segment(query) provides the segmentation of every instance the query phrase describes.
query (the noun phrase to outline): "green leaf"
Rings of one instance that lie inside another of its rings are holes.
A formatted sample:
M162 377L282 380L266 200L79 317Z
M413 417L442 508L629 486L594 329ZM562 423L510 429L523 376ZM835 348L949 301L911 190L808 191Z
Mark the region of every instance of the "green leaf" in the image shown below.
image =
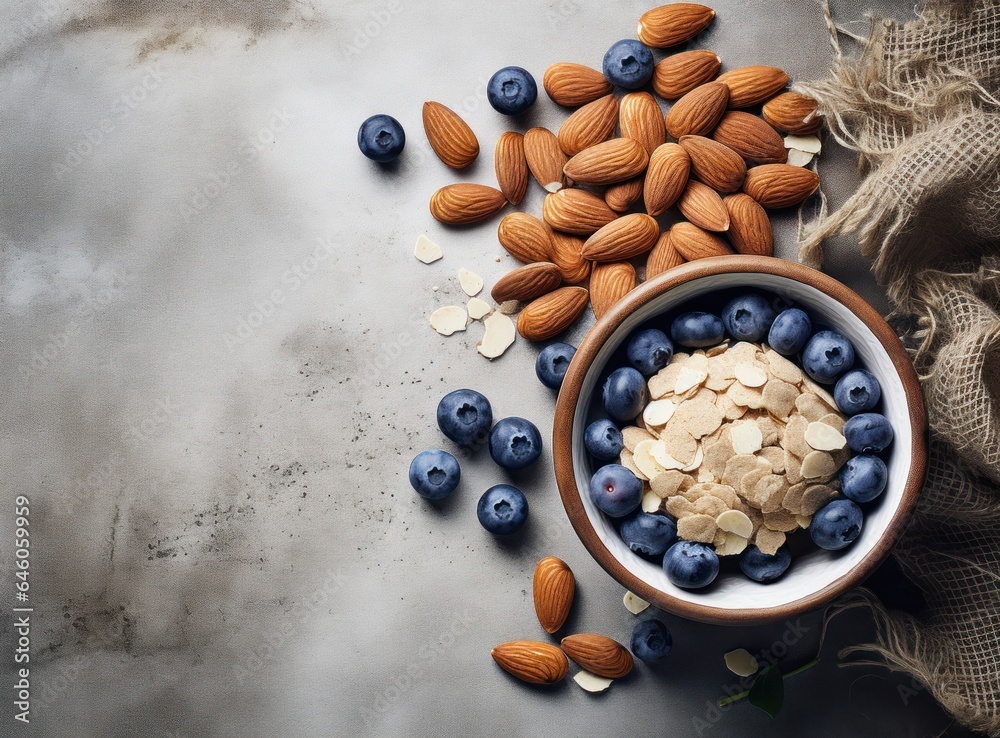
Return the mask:
M776 664L772 664L758 674L748 694L748 701L754 706L760 709L773 718L777 715L783 703L784 693L782 675Z

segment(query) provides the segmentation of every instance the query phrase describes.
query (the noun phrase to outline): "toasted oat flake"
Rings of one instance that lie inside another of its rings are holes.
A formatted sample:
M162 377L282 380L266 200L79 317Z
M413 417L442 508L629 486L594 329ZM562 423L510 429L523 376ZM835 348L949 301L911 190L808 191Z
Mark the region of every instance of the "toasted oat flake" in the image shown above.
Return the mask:
M740 482L743 476L749 472L759 469L764 469L763 473L770 473L771 469L769 463L751 454L752 455L737 455L730 458L727 462L722 478L722 482L740 492Z
M791 361L777 352L770 349L764 352L764 358L773 377L794 385L799 385L802 381L804 376L800 368Z
M728 505L722 500L709 492L694 502L694 509L695 513L709 515L716 519L729 509Z
M682 495L677 495L667 498L665 504L665 510L679 521L682 518L694 514L693 502Z
M722 412L717 408L715 404L707 399L696 397L679 405L672 419L672 425L681 427L695 439L699 439L717 430L721 425L724 419Z
M727 390L726 393L731 400L737 405L752 409L760 409L763 405L763 398L761 390L754 388L749 388L738 382L734 382Z
M622 431L624 447L631 452L634 452L636 447L640 442L648 440L652 441L657 440L655 436L643 429L633 426L626 426Z
M811 516L825 504L836 496L837 492L836 490L826 485L814 485L806 488L802 496L800 507L798 513L802 515Z
M774 555L777 551L786 541L786 533L772 530L766 527L762 527L757 530L754 538L754 542L763 554Z
M764 524L767 529L786 533L794 531L799 527L796 519L796 515L784 509L779 509L771 512L764 511Z
M678 536L685 540L712 544L718 528L713 517L709 515L695 513L679 519L677 524Z
M652 491L662 498L667 498L677 493L683 487L690 486L690 477L677 470L667 470L649 481Z
M804 392L795 399L795 409L810 422L816 422L825 417L829 414L829 408L819 397L810 392Z
M762 407L777 418L788 418L792 413L800 393L796 386L773 376L762 389Z

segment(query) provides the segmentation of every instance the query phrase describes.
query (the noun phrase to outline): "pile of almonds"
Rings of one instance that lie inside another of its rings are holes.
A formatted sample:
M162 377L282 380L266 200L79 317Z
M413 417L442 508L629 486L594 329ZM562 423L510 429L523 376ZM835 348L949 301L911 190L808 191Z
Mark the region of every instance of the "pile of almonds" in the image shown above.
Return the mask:
M498 239L507 252L524 264L497 281L491 296L499 303L524 304L517 321L518 333L530 340L546 340L568 329L591 304L598 319L639 282L635 261L645 256L645 280L689 260L736 253L769 256L773 254L772 228L766 210L798 206L819 188L819 175L805 167L817 150L805 138L802 151L787 149L781 132L796 137L815 135L822 123L812 98L786 91L787 73L772 66L747 66L719 75L721 60L713 51L698 49L672 54L656 64L651 85L658 96L673 103L664 115L655 96L641 90L616 98L604 74L585 66L566 62L552 64L543 75L543 87L558 105L577 108L555 133L540 127L500 135L494 157L498 188L474 183L449 184L430 197L430 213L443 224L467 224L486 220L509 204L519 206L528 191L529 174L547 191L540 218L521 211L505 216L498 226ZM716 16L712 9L693 3L672 3L648 11L639 19L638 39L648 46L662 49L684 44L706 28ZM438 102L426 102L422 119L429 143L443 163L458 170L468 166L479 156L479 142L471 128L453 111ZM656 218L675 208L681 216L665 231ZM759 116L745 110L762 106Z

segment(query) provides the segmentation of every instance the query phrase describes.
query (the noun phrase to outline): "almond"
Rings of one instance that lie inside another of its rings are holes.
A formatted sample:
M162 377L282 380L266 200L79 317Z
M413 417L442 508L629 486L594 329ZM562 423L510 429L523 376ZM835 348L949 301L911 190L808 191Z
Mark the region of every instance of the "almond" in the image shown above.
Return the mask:
M642 197L644 185L644 176L639 176L610 186L606 189L604 198L609 208L619 213L627 211L633 203Z
M726 196L723 200L730 217L730 227L727 235L733 247L738 253L752 255L773 256L773 236L771 224L766 212L755 200L743 193L736 193Z
M529 130L524 134L524 150L527 164L533 176L544 189L553 192L566 186L566 181L562 170L568 159L561 149L555 134L545 128L537 127Z
M707 136L715 127L725 112L729 97L729 87L718 81L704 84L692 90L675 102L665 117L666 131L675 138L687 135L698 135Z
M729 88L730 92L728 104L730 108L741 108L750 107L765 102L778 93L786 86L789 80L788 75L782 70L773 66L755 65L735 69L722 74L716 81L726 84Z
M554 684L563 680L568 673L569 666L566 654L556 646L544 642L526 641L513 641L500 644L492 649L491 656L498 665L513 676L523 681L535 684Z
M814 172L805 168L787 164L770 164L751 168L748 173L742 190L765 208L776 209L798 205L808 198L818 189L820 182L818 175Z
M450 224L465 224L477 222L488 218L504 207L508 203L502 192L492 187L471 183L459 183L443 187L433 194L429 202L430 211L434 218L443 223Z
M673 225L670 231L670 243L684 259L690 261L701 258L716 256L730 255L732 252L723 239L690 223L684 222L678 222Z
M553 229L577 235L588 236L619 216L609 208L602 198L580 189L570 188L545 196L542 211L544 221Z
M590 285L592 306L596 318L599 319L605 315L611 307L637 285L637 279L634 267L628 262L596 263L592 270Z
M496 145L494 157L494 163L497 179L501 190L509 202L515 205L520 204L526 193L529 174L524 152L524 139L522 134L515 132L509 131L501 134Z
M671 55L655 65L652 80L652 85L656 93L667 100L676 100L697 87L710 81L717 75L721 66L721 59L714 51L698 49Z
M548 262L536 262L515 269L500 278L494 285L491 291L491 295L494 301L499 304L509 300L530 301L547 293L557 288L562 283L562 274L556 264Z
M808 96L793 92L786 92L775 97L764 104L762 111L763 118L772 126L787 133L795 135L808 135L817 132L823 123L822 118L817 115L818 105L816 100Z
M517 324L518 332L525 338L532 341L543 341L562 333L579 318L588 303L589 295L588 290L581 287L570 286L557 289L532 301L520 313Z
M587 671L606 678L620 678L626 676L633 669L633 657L625 647L612 639L598 634L576 634L562 639L561 644L562 649L570 658Z
M646 264L646 280L650 279L684 262L684 260L672 245L670 231L664 231L648 257Z
M543 77L543 86L551 99L559 105L575 107L589 103L611 92L612 86L601 72L581 64L562 62L550 65L546 70Z
M715 11L703 5L692 3L672 3L651 9L640 17L637 29L637 38L646 45L655 48L666 48L679 45L689 40L698 34L710 24L716 15Z
M422 111L423 124L426 136L432 148L441 161L451 168L460 169L467 167L476 159L479 153L479 143L473 131L458 114L438 102L429 101L424 103Z
M497 234L499 242L509 254L523 263L546 262L550 261L552 249L550 229L546 224L537 218L526 213L516 212L504 217L499 224Z
M554 230L551 234L553 250L551 257L553 262L558 266L563 278L567 283L574 284L582 282L589 276L591 269L591 262L583 258L582 254L583 240L579 238Z
M651 156L646 175L644 187L644 199L647 212L653 216L658 216L671 207L683 192L688 182L691 164L690 158L686 151L676 143L666 143L656 149Z
M560 147L565 154L572 156L606 139L613 134L618 120L618 101L613 95L607 95L580 108L567 118L557 132L557 137Z
M541 625L549 633L555 633L563 626L570 612L575 593L575 577L567 564L558 557L548 556L541 559L536 566L533 577L533 597L536 614Z
M627 180L645 171L650 157L640 143L628 138L616 138L590 147L573 156L566 164L563 169L565 175L580 184L595 185L606 185Z
M747 169L743 157L728 147L711 139L699 136L682 136L678 143L691 157L691 170L699 180L719 192L727 193L737 191L745 178Z
M582 252L583 257L591 261L600 262L622 261L646 252L652 249L658 239L660 231L657 221L647 214L636 213L621 217L604 226L588 238L584 245Z
M633 92L625 95L620 102L619 121L622 137L630 138L641 144L649 154L666 141L666 132L663 114L657 102L648 92Z
M693 224L708 231L725 232L729 226L729 215L719 194L706 185L695 180L690 180L677 203L678 209Z
M721 119L711 136L715 140L729 147L745 159L758 164L784 163L788 157L782 137L769 125L758 117L742 111L728 111Z

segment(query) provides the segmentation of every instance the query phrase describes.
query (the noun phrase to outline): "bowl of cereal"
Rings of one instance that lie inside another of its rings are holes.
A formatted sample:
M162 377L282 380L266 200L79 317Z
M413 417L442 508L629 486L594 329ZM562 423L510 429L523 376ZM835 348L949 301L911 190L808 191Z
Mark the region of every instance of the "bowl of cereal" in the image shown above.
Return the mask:
M808 267L770 257L730 256L697 260L669 270L629 293L592 328L577 350L559 393L553 432L556 477L563 503L579 537L598 563L628 590L671 613L705 622L739 625L783 619L815 609L863 582L885 558L916 504L926 468L926 421L920 385L903 345L875 309L843 284Z

